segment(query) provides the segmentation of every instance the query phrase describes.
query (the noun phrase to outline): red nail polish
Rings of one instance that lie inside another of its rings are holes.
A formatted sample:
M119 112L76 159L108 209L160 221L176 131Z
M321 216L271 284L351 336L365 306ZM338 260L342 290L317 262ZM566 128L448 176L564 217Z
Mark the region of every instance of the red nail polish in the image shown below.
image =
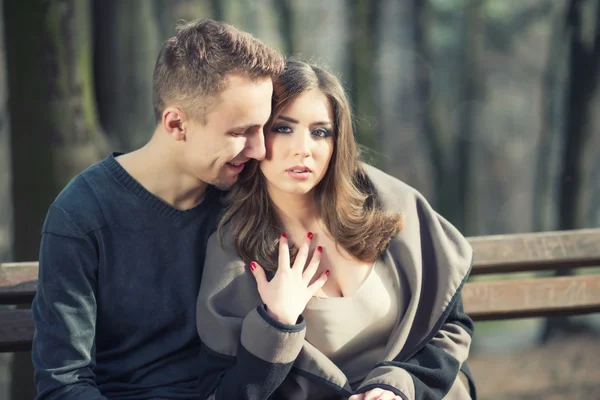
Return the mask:
M287 234L284 232L283 231L281 235L283 238L287 238Z
M255 262L250 262L249 266L252 272L253 271L256 269L257 265Z
M308 239L312 239L313 238L313 234L312 232L308 232L307 235Z
M330 275L330 271L328 270L325 271L326 276L329 276Z
M318 246L317 249L318 252L322 252L323 249L322 246Z

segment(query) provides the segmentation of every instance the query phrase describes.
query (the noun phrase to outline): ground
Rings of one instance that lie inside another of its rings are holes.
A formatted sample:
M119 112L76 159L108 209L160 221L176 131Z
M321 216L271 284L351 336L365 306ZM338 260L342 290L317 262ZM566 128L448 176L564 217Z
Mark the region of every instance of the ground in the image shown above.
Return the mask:
M600 337L596 335L581 335L560 339L556 339L543 346L500 353L475 354L470 358L469 365L477 384L479 399L484 400L562 400L600 400Z

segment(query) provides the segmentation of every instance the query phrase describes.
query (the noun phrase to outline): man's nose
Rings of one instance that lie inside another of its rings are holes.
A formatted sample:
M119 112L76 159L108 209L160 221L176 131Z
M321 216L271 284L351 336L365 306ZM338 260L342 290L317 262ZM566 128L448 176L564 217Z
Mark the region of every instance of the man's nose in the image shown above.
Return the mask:
M257 132L249 136L247 140L247 144L245 154L247 157L255 159L259 161L264 160L266 151L265 146L264 134L262 130L258 130Z

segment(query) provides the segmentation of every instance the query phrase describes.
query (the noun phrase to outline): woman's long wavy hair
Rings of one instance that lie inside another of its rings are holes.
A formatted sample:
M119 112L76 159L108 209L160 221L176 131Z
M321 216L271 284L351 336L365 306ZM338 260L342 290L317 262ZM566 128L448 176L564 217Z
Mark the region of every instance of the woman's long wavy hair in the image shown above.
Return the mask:
M403 217L401 213L389 213L384 211L371 183L362 168L359 150L354 138L350 105L341 82L331 73L313 64L294 59L288 59L284 72L275 79L271 117L265 126L265 132L269 132L273 124L284 108L301 94L312 89L319 89L328 97L334 114L334 150L326 173L314 191L321 221L336 243L357 260L365 262L373 261L383 252L392 238L403 228ZM234 235L233 240L238 253L245 262L255 261L268 271L276 271L278 263L278 246L282 228L282 222L278 210L269 197L265 180L257 161L251 160L240 175L239 180L225 198L226 206L218 225L218 235L222 242L225 225ZM292 263L297 251L297 247L291 246Z

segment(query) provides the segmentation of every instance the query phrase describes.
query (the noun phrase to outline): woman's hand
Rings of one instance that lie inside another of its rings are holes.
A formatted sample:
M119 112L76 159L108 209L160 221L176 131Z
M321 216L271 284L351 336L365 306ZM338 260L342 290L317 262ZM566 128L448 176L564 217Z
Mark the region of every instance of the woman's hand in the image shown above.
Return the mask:
M364 393L358 394L350 396L348 400L403 400L400 396L394 394L393 392L378 388L376 388Z
M288 240L284 232L280 238L278 264L277 272L271 282L267 281L264 269L255 262L250 262L250 268L256 279L259 293L266 307L269 314L282 323L295 326L300 315L313 295L323 286L327 279L329 271L323 272L320 277L311 284L320 262L322 250L320 246L314 251L309 265L304 269L308 256L312 234L308 234L307 240L301 245L295 259L294 265L290 267L290 256Z

